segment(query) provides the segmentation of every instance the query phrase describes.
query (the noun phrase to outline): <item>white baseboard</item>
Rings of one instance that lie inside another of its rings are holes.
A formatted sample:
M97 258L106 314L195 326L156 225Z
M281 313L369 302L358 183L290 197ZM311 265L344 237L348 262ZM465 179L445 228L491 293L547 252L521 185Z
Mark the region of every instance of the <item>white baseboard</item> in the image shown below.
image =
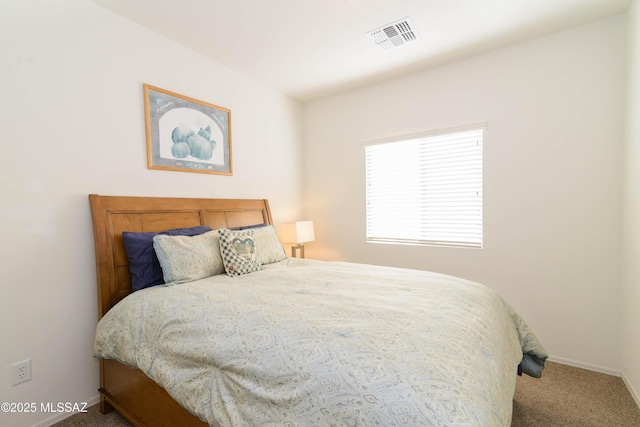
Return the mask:
M622 375L622 379L625 384L631 395L634 399L639 408L640 406L640 394L636 391L632 385L623 373Z
M548 360L554 362L562 364L580 368L611 375L619 377L622 375L621 371L609 368L596 365L589 364L569 359L554 356L550 356Z
M73 413L67 412L60 412L32 426L35 427L48 427L67 418L76 414L77 412ZM96 395L88 399L81 401L87 404L86 406L87 408L96 404L100 401L100 395Z

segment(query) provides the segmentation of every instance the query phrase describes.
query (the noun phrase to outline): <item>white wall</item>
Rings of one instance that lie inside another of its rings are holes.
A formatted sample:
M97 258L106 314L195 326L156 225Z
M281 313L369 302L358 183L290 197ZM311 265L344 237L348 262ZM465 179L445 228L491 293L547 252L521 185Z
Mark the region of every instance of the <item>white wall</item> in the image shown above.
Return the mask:
M634 0L628 12L628 62L627 75L628 79L625 144L624 155L624 185L623 237L624 267L623 272L624 296L623 376L636 401L640 405L640 340L640 176L640 19L640 1Z
M276 223L299 218L302 211L301 165L302 105L231 70L128 21L92 3L79 0L16 0L0 2L0 222L2 279L0 286L0 402L68 402L97 401L98 365L92 355L97 309L94 251L87 194L198 197L269 198ZM146 83L231 109L232 114L233 177L147 169L142 84ZM0 426L47 425L56 414L0 414ZM32 358L33 380L14 387L10 386L10 363Z
M308 257L383 264L437 271L479 281L498 290L527 320L551 355L561 361L607 372L620 373L621 325L621 157L623 118L625 16L619 16L416 74L306 104L304 108L305 214L316 223L316 242L307 245ZM362 145L366 141L482 122L487 124L484 149L484 249L468 249L372 244L365 243L364 152Z

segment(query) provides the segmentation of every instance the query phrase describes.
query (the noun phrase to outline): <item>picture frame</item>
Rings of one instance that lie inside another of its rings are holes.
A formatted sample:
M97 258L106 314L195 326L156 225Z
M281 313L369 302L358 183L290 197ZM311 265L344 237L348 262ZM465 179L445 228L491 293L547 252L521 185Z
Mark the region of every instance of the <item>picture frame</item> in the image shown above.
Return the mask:
M226 175L232 175L231 111L222 107L143 83L147 142L147 161L149 169L156 169Z

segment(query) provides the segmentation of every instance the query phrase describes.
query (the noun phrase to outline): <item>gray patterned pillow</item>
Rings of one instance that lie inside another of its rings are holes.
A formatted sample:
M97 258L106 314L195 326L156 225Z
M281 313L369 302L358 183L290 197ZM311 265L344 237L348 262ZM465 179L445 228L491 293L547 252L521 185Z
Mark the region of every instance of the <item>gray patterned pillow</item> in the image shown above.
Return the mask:
M261 269L261 265L256 253L256 244L254 230L230 230L222 227L218 230L220 237L220 249L226 273L231 277L245 274L257 271Z
M170 284L183 283L223 273L225 270L220 252L219 237L218 231L213 230L196 236L180 236L158 235L153 237L153 245L162 270L165 283Z
M256 244L256 253L259 260L262 265L269 264L283 260L287 258L284 248L279 239L275 229L271 224L266 226L257 228L253 228Z

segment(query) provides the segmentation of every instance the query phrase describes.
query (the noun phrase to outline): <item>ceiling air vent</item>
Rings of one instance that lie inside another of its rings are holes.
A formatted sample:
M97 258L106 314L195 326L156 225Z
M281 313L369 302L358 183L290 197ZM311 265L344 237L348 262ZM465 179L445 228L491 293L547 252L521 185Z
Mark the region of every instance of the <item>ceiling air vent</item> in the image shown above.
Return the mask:
M418 40L419 36L415 30L410 18L407 17L369 32L369 33L375 44L385 50L396 48L411 42Z

